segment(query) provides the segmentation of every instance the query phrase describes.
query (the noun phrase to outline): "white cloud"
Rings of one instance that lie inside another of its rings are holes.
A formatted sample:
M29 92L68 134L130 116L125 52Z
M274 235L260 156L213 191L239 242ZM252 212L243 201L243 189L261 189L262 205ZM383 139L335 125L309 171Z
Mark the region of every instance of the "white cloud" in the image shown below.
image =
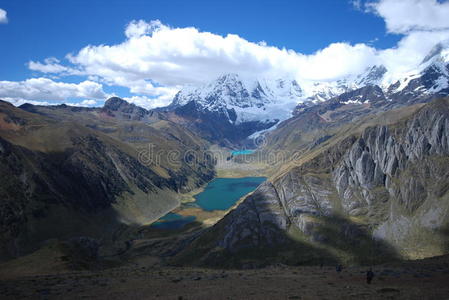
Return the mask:
M224 73L236 73L249 76L255 75L273 77L286 75L307 80L331 80L345 75L363 70L376 51L375 49L363 44L351 45L344 43L335 43L313 55L308 56L294 51L268 46L265 42L253 43L233 34L222 36L208 32L202 32L195 28L172 28L157 21L146 22L142 21L132 21L125 30L127 38L124 42L114 45L87 46L75 54L68 55L68 59L78 69L88 75L101 80L108 84L129 87L132 93L158 97L171 94L186 84L204 83ZM33 69L49 72L60 69L65 73L65 67L54 63L33 63Z
M337 79L346 75L360 73L370 65L378 63L378 52L373 48L364 44L351 45L346 43L334 43L312 55L304 56L297 66L302 69L298 72L303 72L306 74L305 78L311 80L316 80Z
M128 102L147 109L151 109L159 107L163 107L169 105L173 99L174 95L163 95L163 96L155 98L151 98L146 96L140 96L124 97L124 99Z
M361 11L363 7L363 4L361 0L351 0L350 3L353 7L354 9L359 10Z
M62 104L60 103L51 102L45 101L41 101L22 99L18 98L14 98L4 97L6 98L2 98L2 100L7 101L16 106L19 106L27 103L35 105L41 105L46 106Z
M23 81L16 82L14 81L0 81L0 99L2 98L9 101L13 100L18 101L34 101L38 100L53 101L57 101L61 102L73 98L103 99L108 96L103 90L101 84L90 81L84 81L78 84L72 83L57 82L50 79L40 77L42 78L34 78Z
M80 102L53 102L45 101L31 100L16 98L11 98L7 97L2 99L11 103L16 106L19 106L27 103L29 104L45 106L51 106L65 104L69 106L82 107L92 107L97 106L98 102L95 100L84 100Z
M439 2L436 0L382 0L367 4L367 7L376 13L385 20L388 32L393 33L398 33L403 34L412 31L423 30L427 31L440 30L449 30L449 2Z
M61 65L59 60L58 59L53 57L49 57L44 60L44 63L36 62L32 61L28 62L28 67L30 70L37 71L44 73L57 73L61 75L83 75L85 74L81 71L76 69Z
M441 3L434 0L382 0L368 3L357 1L351 1L355 8L362 10L368 8L379 16L384 18L389 32L405 35L395 47L383 51L366 44L334 43L310 55L306 55L294 51L270 46L265 42L250 42L234 34L223 36L208 32L200 31L194 27L175 28L162 24L159 20L147 22L141 20L130 22L125 29L126 39L121 43L110 45L89 45L76 52L66 56L71 65L64 65L56 59L51 58L43 62L29 62L29 69L49 74L68 75L83 75L92 81L129 88L132 95L127 100L147 108L151 108L168 104L179 89L186 84L200 84L211 80L225 73L238 73L244 77L283 77L296 78L300 84L309 85L314 81L330 81L361 72L369 66L383 64L389 69L391 74L397 74L416 67L436 43L449 39L448 20L442 16L449 15L447 2Z
M88 100L84 100L81 102L80 103L81 106L93 106L97 104L97 101L92 99Z
M7 12L3 9L0 8L0 23L8 23Z
M380 51L379 56L384 65L393 73L397 73L409 71L411 69L421 62L437 43L444 42L449 39L449 31L442 31L428 32L419 31L415 32L412 32L399 41L397 47Z
M125 30L125 34L127 38L136 38L141 37L141 36L150 34L155 31L166 27L159 21L161 20L155 20L151 21L148 23L142 20L133 20L127 25Z

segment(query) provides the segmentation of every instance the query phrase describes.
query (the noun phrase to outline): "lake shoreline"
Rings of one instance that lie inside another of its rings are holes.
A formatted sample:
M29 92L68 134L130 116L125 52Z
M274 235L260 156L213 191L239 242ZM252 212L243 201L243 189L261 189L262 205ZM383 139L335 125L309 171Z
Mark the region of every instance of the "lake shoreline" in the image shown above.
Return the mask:
M185 226L188 222L198 222L205 226L210 226L214 224L235 208L262 183L268 178L261 176L250 176L252 177L228 178L216 177L202 187L190 192L188 196L181 202L179 206L154 222L151 226L156 227L167 227L167 229L180 229ZM213 198L213 204L209 199ZM172 222L171 224L166 222ZM175 228L179 225L179 228Z

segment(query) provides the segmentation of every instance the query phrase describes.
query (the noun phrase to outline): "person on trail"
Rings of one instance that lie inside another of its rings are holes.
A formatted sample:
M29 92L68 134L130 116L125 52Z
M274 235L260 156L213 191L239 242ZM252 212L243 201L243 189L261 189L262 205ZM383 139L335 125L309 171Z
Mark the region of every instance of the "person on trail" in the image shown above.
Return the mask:
M374 276L374 274L371 268L366 272L366 276L367 284L371 284L371 282Z
M336 272L340 273L341 272L343 267L341 266L343 265L339 264L336 266Z

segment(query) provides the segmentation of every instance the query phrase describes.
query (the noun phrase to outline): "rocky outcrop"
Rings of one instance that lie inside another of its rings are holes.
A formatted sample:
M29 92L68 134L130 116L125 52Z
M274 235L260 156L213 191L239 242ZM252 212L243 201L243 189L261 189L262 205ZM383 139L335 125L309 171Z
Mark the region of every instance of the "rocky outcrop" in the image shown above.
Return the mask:
M276 191L270 183L266 183L259 187L257 191L247 198L245 202L239 205L237 209L229 214L225 219L224 234L223 239L219 241L218 246L229 250L235 252L241 249L252 247L259 247L276 244L276 243L285 242L284 236L279 234L278 230L286 230L288 221L284 210L276 195Z
M289 172L274 184L281 192L281 199L290 209L299 209L299 215L292 212L293 222L306 234L308 224L301 215L329 215L339 212L349 217L361 217L372 229L375 236L383 239L394 245L407 256L407 250L403 248L404 243L411 247L419 247L419 244L408 245L409 239L420 237L413 231L420 231L429 223L434 228L441 228L447 224L447 194L448 190L447 179L449 172L449 109L448 100L439 100L425 106L410 118L390 126L376 126L367 128L357 139L349 138L330 151L326 151L311 161ZM415 224L409 228L402 228L400 234L390 229L406 219ZM438 254L442 246L440 241L440 245L433 245L434 252L427 255ZM332 161L320 162L321 158L327 158L332 155L336 158ZM346 144L346 150L342 152L337 150ZM430 214L436 209L441 210L440 214ZM439 240L435 231L432 238ZM314 175L319 169L319 176Z
M237 145L244 140L250 135L255 132L270 128L279 121L270 121L266 122L254 121L248 121L235 124L229 121L229 117L235 121L235 111L232 109L227 109L225 108L213 111L206 108L199 108L197 103L192 101L183 106L173 109L176 116L175 122L179 122L184 126L195 132L196 132L206 139L223 146L228 146ZM183 121L179 121L179 117L182 117Z
M449 222L449 187L447 179L449 175L449 98L427 104L412 115L391 125L379 125L368 127L359 134L332 138L334 144L306 155L311 158L301 160L262 185L238 207L215 226L215 245L229 252L238 252L243 249L265 246L274 247L293 241L286 232L298 229L304 241L320 249L324 248L340 259L357 262L356 257L377 258L400 255L404 257L424 257L446 253L449 237L442 232ZM296 253L300 256L305 253Z
M101 112L124 121L131 120L135 121L150 122L150 123L164 118L162 115L155 111L150 111L143 108L135 105L117 97L110 97L105 103L101 111Z
M434 160L445 159L449 154L449 113L442 100L425 107L420 111L413 118L394 127L378 126L366 129L363 134L349 150L333 173L333 179L339 195L343 201L345 212L354 213L353 209L368 206L378 198L376 193L370 192L377 187L382 187L389 196L396 199L411 213L419 208L428 196L435 198L445 194L446 180L444 171L435 164ZM420 166L421 170L415 170L416 166ZM417 171L413 176L409 171Z

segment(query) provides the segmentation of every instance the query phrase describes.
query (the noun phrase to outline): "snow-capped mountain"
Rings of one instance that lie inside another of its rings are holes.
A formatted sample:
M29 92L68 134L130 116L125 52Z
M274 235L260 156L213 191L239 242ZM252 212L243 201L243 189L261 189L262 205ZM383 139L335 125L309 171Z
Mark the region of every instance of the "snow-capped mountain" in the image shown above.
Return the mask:
M344 104L357 104L383 101L391 106L397 106L427 101L438 96L447 96L449 93L449 43L441 43L436 45L416 68L402 73L395 73L391 72L385 67L380 65L367 68L364 73L357 75L351 75L337 81L329 82L316 82L310 87L302 86L305 95L311 103L316 104L336 98L345 99ZM369 86L376 87L375 89L365 89ZM375 95L367 92L369 91L375 92Z
M186 87L179 92L175 97L170 107L173 108L184 106L191 102L195 103L200 110L219 113L227 118L230 123L237 124L256 121L266 123L276 122L289 118L295 106L300 102L303 97L303 91L295 80L277 79L269 79L265 78L253 80L243 78L237 74L226 74L211 82L205 85L197 87Z
M314 104L318 104L321 102L326 101L344 93L369 85L377 85L381 83L384 76L387 72L387 69L382 65L377 65L366 68L365 71L359 74L355 74L349 75L341 79L335 81L317 82L301 82L305 98L302 102L310 102Z
M417 102L425 100L432 97L445 96L449 94L449 43L440 43L433 48L416 69L402 75L401 78L389 86L383 86L388 98L393 101L398 101Z
M182 89L175 97L172 103L166 110L175 112L176 115L189 118L189 122L194 124L195 130L206 132L208 136L214 136L218 139L223 138L236 141L261 132L265 132L280 122L312 106L338 107L345 105L367 104L375 108L388 109L394 107L429 101L436 97L449 95L449 42L436 45L416 68L404 73L393 73L383 65L375 65L367 68L361 74L352 74L335 81L316 82L304 81L297 82L293 79L244 78L237 74L226 74L211 82L200 86L188 86Z

